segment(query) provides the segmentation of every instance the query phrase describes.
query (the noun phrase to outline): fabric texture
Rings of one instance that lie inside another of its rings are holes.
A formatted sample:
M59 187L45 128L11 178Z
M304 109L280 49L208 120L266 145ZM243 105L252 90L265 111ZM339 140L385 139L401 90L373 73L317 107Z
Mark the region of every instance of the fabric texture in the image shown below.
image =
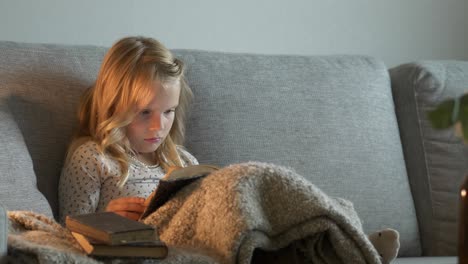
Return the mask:
M58 216L58 204L57 187L65 153L77 120L76 115L77 104L82 93L85 89L92 85L98 72L101 61L107 48L91 46L74 46L47 44L32 44L1 41L0 46L0 98L7 100L13 115L24 137L26 145L33 162L36 175L38 188L45 196L49 202L56 217Z
M468 91L468 61L427 61L417 63L405 64L390 70L396 107L409 177L419 221L420 231L424 255L457 255L457 237L458 199L459 187L463 178L468 172L468 149L463 143L461 139L455 136L454 129L438 130L433 129L427 118L427 112L445 99L457 97Z
M79 146L65 163L59 183L59 222L64 224L66 215L73 215L104 211L108 203L112 200L121 197L139 197L144 198L148 197L158 184L160 179L167 173L159 166L152 168L148 168L140 163L130 160L128 180L122 188L118 188L121 174L120 168L117 162L109 157L102 155L99 151L97 143L89 140ZM178 152L182 160L184 166L198 164L197 159L181 147L177 146Z
M457 257L453 256L449 256L451 257L428 257L408 258L399 258L394 261L393 264L458 264L458 262Z
M165 259L161 259L125 258L102 258L96 259L86 256L84 252L69 231L56 222L54 219L33 212L21 211L10 211L8 214L9 221L8 250L8 255L6 259L7 263L43 263L60 264L64 263L87 264L110 263L114 264L123 263L143 263L147 264L156 263L180 264L185 263L203 264L214 263L214 261L206 256L185 250L174 248L169 249L168 255Z
M344 199L331 197L301 176L289 169L268 163L251 162L231 165L216 171L176 193L174 197L156 211L143 220L144 223L156 226L162 240L170 245L183 248L192 248L209 256L221 263L250 263L255 249L260 248L268 251L281 249L293 244L304 263L381 263L378 253L363 232L360 220L353 207L352 203Z
M6 209L0 202L0 262L1 264L3 259L7 254L7 238L6 233L7 235L7 229L8 221L6 213Z
M2 146L2 150L0 153L0 201L7 210L32 210L47 215L52 216L52 211L45 197L38 189L36 185L36 176L33 170L33 165L27 148L24 143L22 135L16 124L14 119L9 110L8 105L0 101L0 146Z
M195 96L187 131L187 147L201 163L223 165L252 161L261 161L291 167L330 195L341 197L352 201L362 221L366 233L389 227L400 231L401 241L400 256L419 256L421 252L416 216L407 176L387 69L381 61L366 56L299 56L234 54L185 50L175 52L187 65L187 76Z

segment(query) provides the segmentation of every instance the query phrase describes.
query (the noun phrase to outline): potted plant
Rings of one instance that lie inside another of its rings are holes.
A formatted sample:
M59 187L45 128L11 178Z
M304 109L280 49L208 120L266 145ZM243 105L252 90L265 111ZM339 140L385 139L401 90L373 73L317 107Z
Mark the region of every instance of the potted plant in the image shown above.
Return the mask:
M465 94L457 98L446 100L439 104L435 109L428 112L428 118L434 129L447 129L453 127L457 135L462 138L465 143L468 143L468 94ZM460 187L459 197L460 205L458 222L459 220L458 241L458 264L468 264L468 186L468 174L464 179Z

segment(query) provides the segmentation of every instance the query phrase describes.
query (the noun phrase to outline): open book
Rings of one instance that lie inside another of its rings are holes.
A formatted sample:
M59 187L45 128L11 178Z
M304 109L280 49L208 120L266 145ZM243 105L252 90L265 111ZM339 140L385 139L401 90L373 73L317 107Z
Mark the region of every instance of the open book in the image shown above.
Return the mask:
M146 209L141 216L140 219L142 219L146 217L156 210L169 200L169 198L179 190L185 186L200 178L205 176L219 169L219 167L212 165L191 165L183 168L178 167L169 170L166 174L160 181L158 185L151 195L147 199L145 203L148 204Z

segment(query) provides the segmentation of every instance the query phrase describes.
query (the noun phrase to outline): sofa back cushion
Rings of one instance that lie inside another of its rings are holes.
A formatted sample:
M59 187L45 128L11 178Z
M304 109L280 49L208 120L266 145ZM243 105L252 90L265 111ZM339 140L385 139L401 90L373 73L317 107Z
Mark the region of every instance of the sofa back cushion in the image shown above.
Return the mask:
M29 44L9 42L0 42L0 99L7 101L11 111L24 137L26 145L34 164L34 170L37 176L38 189L46 196L56 217L58 207L57 188L64 157L73 129L76 124L76 109L81 93L92 84L96 76L106 48L99 48L87 46L78 47L44 44Z
M187 77L195 95L195 99L187 133L187 146L202 163L212 163L222 165L253 160L269 162L291 167L329 194L346 198L352 201L363 222L364 230L369 232L386 227L396 228L401 234L401 255L414 256L420 253L419 238L413 202L409 187L387 69L381 61L366 56L278 56L243 54L232 54L198 51L175 51L188 65Z
M458 199L459 187L463 178L468 172L468 149L463 143L461 139L455 136L453 129L439 130L433 130L427 118L427 112L444 100L459 96L468 90L468 61L427 61L402 65L390 70L395 101L407 165L409 177L419 221L423 250L424 255L457 255L457 237Z
M36 176L33 170L33 164L27 148L24 142L23 137L5 101L0 101L0 143L2 150L0 153L0 201L7 210L31 210L48 216L52 216L51 208L45 197L38 189L36 183Z

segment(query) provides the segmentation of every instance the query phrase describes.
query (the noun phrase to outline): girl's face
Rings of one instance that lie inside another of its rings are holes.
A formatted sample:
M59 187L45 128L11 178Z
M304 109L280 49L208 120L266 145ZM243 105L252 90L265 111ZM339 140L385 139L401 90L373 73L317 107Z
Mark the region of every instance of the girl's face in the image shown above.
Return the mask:
M166 83L163 87L159 81L154 81L152 85L153 91L152 98L149 103L138 113L133 120L127 127L126 134L134 151L138 153L139 158L149 161L154 160L153 156L154 152L161 144L169 133L174 121L175 115L175 110L179 103L180 85L179 81Z

